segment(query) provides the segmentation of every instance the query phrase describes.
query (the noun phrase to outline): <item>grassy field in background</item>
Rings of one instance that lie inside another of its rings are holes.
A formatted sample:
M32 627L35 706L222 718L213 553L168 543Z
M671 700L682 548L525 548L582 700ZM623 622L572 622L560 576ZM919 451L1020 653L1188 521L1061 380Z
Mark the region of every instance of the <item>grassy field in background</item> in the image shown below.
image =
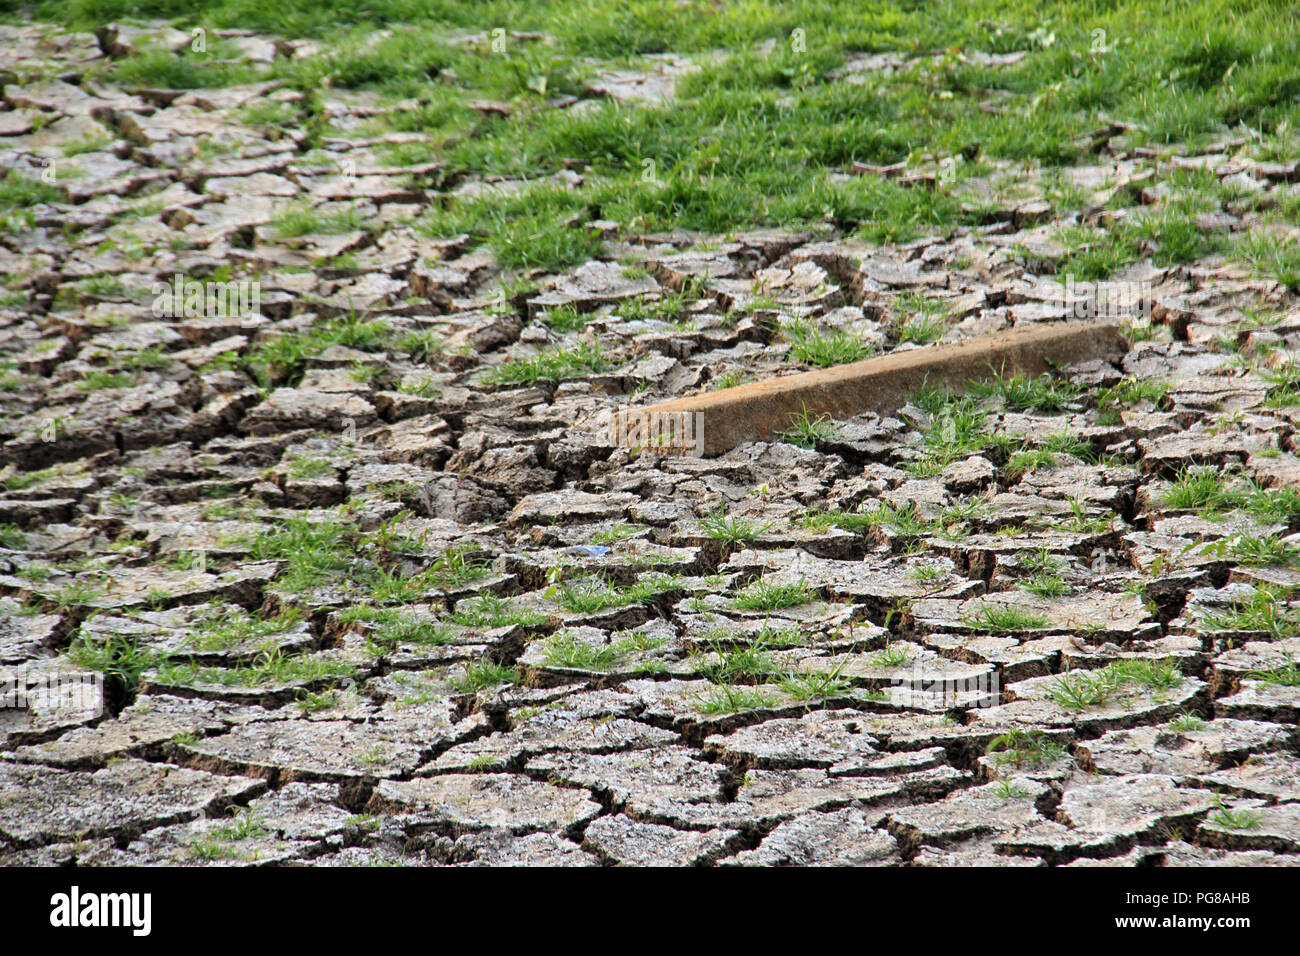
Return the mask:
M306 94L301 103L257 118L327 136L331 130L320 106L328 90L365 90L397 105L375 127L426 133L431 142L393 147L395 162L443 162L443 186L481 175L536 181L516 195L445 199L420 225L437 236L465 232L490 245L506 266L558 268L580 262L598 249L600 238L569 225L576 220L612 219L628 230L690 229L721 233L752 227L827 228L885 243L987 221L987 211L960 201L947 186L931 191L864 176L838 183L827 176L857 161L875 164L963 155L958 177L981 175L997 160L1047 167L1097 162L1086 141L1100 119L1132 124L1131 144L1182 150L1233 134L1255 137L1259 155L1283 158L1300 153L1300 6L1279 2L1100 3L1006 2L865 4L840 0L775 4L602 0L467 3L442 0L282 0L62 0L28 5L0 3L10 20L25 15L83 30L116 21L164 18L182 27L242 28L321 41L328 52L300 61L278 61L269 74ZM1223 199L1217 180L1186 175L1183 197L1160 215L1117 227L1069 263L1081 277L1105 277L1153 247L1158 262L1180 262L1223 250L1300 282L1300 255L1252 238L1222 250L1192 222L1202 204ZM606 104L586 112L549 108L548 100L581 90L594 71L666 52L695 57L702 67L680 83L674 103L657 109ZM230 85L263 75L221 61L221 41L214 38L207 57L158 52L105 67L119 85L181 88ZM861 52L939 53L923 65L850 83L833 75L849 56ZM496 29L552 37L546 42L507 36L505 52L493 52L489 41L457 42ZM1014 66L981 66L972 54L1028 51ZM562 188L549 178L568 167L585 170L579 188ZM472 108L481 100L507 103L505 117ZM1300 203L1268 213L1296 223ZM1065 190L1053 203L1067 210L1074 199Z

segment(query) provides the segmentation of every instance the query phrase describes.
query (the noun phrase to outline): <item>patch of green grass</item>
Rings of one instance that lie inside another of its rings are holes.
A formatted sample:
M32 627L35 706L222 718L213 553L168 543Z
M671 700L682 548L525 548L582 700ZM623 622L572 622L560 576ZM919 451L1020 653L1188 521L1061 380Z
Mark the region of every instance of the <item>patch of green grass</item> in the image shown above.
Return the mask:
M1029 572L1020 582L1021 588L1046 598L1055 598L1067 594L1071 589L1065 582L1061 572L1064 568L1064 562L1043 548L1023 561L1025 569Z
M228 687L258 687L270 684L311 683L319 680L356 678L356 668L349 662L318 657L303 657L286 655L276 651L260 655L255 662L247 666L227 667L202 667L196 664L165 661L158 666L159 679L164 683L188 687L197 684L211 684Z
M106 369L94 369L85 372L77 382L77 387L84 391L130 388L136 384L135 378L128 373Z
M1300 557L1300 548L1284 542L1278 534L1256 535L1238 534L1227 542L1229 553L1241 564L1252 567L1277 566L1294 566Z
M226 649L251 641L261 640L290 631L302 620L302 613L295 609L289 609L275 616L264 618L256 616L237 606L214 606L212 615L201 618L193 634L186 639L184 645L189 651L208 652Z
M914 567L909 573L909 577L924 587L932 587L945 577L945 572L937 566L925 564Z
M1067 756L1068 750L1039 730L1023 730L1017 728L996 737L987 744L985 753L991 757L994 764L1000 768L1009 765L1019 768L1026 765L1038 766L1054 762Z
M37 178L25 176L12 169L0 181L0 211L7 212L15 208L20 209L46 203L55 203L65 201L61 191Z
M910 294L899 297L895 304L895 313L902 312L902 318L894 325L894 336L899 343L911 343L923 345L936 341L944 335L948 328L947 307L943 302L929 299L919 294Z
M1206 721L1193 714L1183 713L1171 720L1168 725L1170 729L1178 733L1185 733L1198 731L1204 729L1207 725Z
M345 609L339 613L338 620L342 623L364 622L376 625L367 638L382 652L400 644L439 645L451 642L455 634L446 623L433 618L412 615L398 608L385 608L360 605Z
M603 372L611 366L598 344L592 343L581 343L571 348L557 348L529 358L515 359L489 369L484 375L484 383L495 385L531 385L541 381L556 382L586 374Z
M830 671L801 671L788 674L777 683L780 689L788 695L804 703L823 701L840 696L848 692L851 686L849 681L842 676L848 660L846 657Z
M644 529L640 526L621 523L616 523L607 529L593 534L591 538L592 543L599 545L608 546L633 537Z
M611 670L625 663L636 654L655 649L663 644L663 640L635 634L625 635L602 645L595 645L581 641L569 633L559 633L546 641L544 660L549 666L601 672Z
M994 633L1001 633L1042 628L1047 625L1047 618L1043 615L1030 612L1015 606L983 605L976 615L963 618L963 623L970 627Z
M989 446L994 437L984 430L988 414L979 408L974 398L957 396L946 390L923 390L913 394L912 399L930 415L930 422L921 430L921 439L925 452L917 461L904 463L904 467L918 477L931 477L941 472L949 465Z
M1060 412L1080 395L1081 389L1064 380L1056 379L1047 374L1034 377L1019 375L1006 375L995 373L988 381L971 381L968 386L970 393L983 398L1000 397L1009 408L1019 411L1032 411L1052 413Z
M1081 710L1104 705L1116 694L1122 685L1118 675L1106 667L1096 672L1069 671L1056 677L1053 681L1050 690L1053 700L1064 709Z
M1245 830L1257 828L1263 819L1260 813L1247 809L1231 810L1224 806L1220 797L1216 795L1214 811L1208 816L1208 822L1226 829L1239 830Z
M257 342L244 354L226 353L214 362L215 367L240 367L253 377L262 388L267 389L280 385L295 386L301 381L308 360L336 344L364 351L376 351L388 345L389 333L387 325L380 319L369 320L354 312L321 322L300 331L270 336Z
M1300 517L1300 489L1288 486L1276 488L1263 488L1251 481L1246 481L1243 488L1231 490L1226 496L1226 502L1241 508L1253 517L1265 523L1290 523Z
M1022 786L1007 780L999 780L992 784L990 792L994 797L1002 800L1027 799L1032 796L1031 792Z
M353 535L350 529L340 523L332 521L314 521L298 518L285 518L275 530L264 531L252 537L243 537L239 540L248 547L250 560L285 560L289 565L276 581L277 585L291 592L304 590L324 582L331 574L346 567L352 556Z
M546 624L547 618L544 614L515 607L511 605L505 600L494 595L483 594L468 604L461 603L451 615L451 619L457 624L468 627L495 628L515 626L527 628L536 628Z
M1142 402L1148 402L1157 407L1163 404L1169 392L1169 384L1156 380L1139 379L1130 377L1115 385L1099 389L1096 398L1099 424L1118 424L1120 420L1120 409L1134 406Z
M1278 369L1260 369L1259 374L1268 384L1264 405L1270 408L1282 408L1300 405L1300 364L1289 362Z
M396 349L407 354L415 361L426 362L432 357L441 353L445 350L445 345L441 336L429 330L414 330L399 336L393 345Z
M295 238L307 235L336 234L363 230L366 222L355 209L345 208L330 212L322 212L320 208L301 205L287 210L270 223L277 231L281 238Z
M483 558L476 556L477 552L472 547L455 547L446 549L426 570L422 576L426 583L444 590L453 590L461 588L487 577L491 571L491 564Z
M1235 250L1238 256L1251 264L1259 275L1273 279L1285 286L1292 292L1300 292L1300 244L1291 236L1271 235L1260 230L1251 232L1245 239L1238 242Z
M70 646L66 653L67 659L76 666L104 674L104 690L110 700L124 701L136 692L142 674L157 662L157 654L134 639L119 635L96 635L84 631Z
M1294 634L1298 623L1296 614L1285 607L1284 601L1287 591L1258 585L1248 598L1236 602L1229 611L1203 615L1198 622L1201 626L1217 630L1260 631L1268 633L1277 640Z
M1248 678L1282 686L1293 687L1300 687L1300 667L1293 658L1287 664L1263 670L1256 670L1248 672L1245 676Z
M1005 469L1009 480L1018 480L1026 474L1042 468L1051 468L1057 465L1057 456L1052 451L1045 449L1030 449L1016 452L1008 459Z
M602 241L600 234L572 223L569 218L581 212L581 206L574 196L559 188L535 185L517 195L491 195L467 201L456 201L443 208L435 207L416 227L428 235L440 237L468 234L477 242L486 243L502 265L508 268L560 270L583 262L598 254Z
M789 429L778 434L781 439L806 449L815 449L818 443L827 441L834 437L836 429L829 415L824 415L814 418L806 405L800 413L791 415Z
M563 305L551 309L544 313L541 319L542 323L555 332L563 334L575 331L584 327L588 319L572 305Z
M463 675L449 680L449 684L456 690L462 693L471 694L507 683L518 682L517 668L485 659L467 664Z
M780 668L770 653L767 640L761 635L747 643L728 647L714 641L709 650L719 658L719 663L699 668L702 674L714 683L729 684L742 680L751 680L779 673Z
M1053 679L1050 690L1051 696L1058 705L1066 709L1079 710L1103 706L1128 685L1135 683L1152 690L1163 692L1178 686L1184 678L1176 663L1169 661L1156 661L1144 659L1128 659L1115 662L1095 671L1067 671Z
M728 551L738 545L748 545L773 527L774 521L756 527L750 520L726 514L725 506L720 505L716 511L700 520L700 527L709 538L720 542Z
M623 587L619 587L600 577L594 576L559 583L551 589L552 599L566 609L575 613L588 614L596 613L609 608L651 603L682 586L678 576L652 572L639 578L633 584Z
M336 467L327 459L301 454L290 455L287 471L288 478L295 480L308 480L319 479L336 475Z
M718 716L768 708L775 705L775 700L771 695L753 687L724 684L712 687L708 693L699 696L695 702L695 708L701 713L707 716Z
M874 349L856 337L839 330L823 331L810 323L799 321L785 325L784 332L791 344L790 355L793 360L801 364L824 368L858 361L869 355Z
M715 378L710 386L710 390L714 391L723 390L735 387L745 383L751 379L746 373L741 371L732 369Z
M871 656L869 660L875 666L890 668L904 666L910 658L908 649L906 645L887 640L884 648Z
M1199 510L1219 504L1224 500L1225 486L1223 479L1217 471L1208 469L1195 469L1188 467L1181 470L1161 497L1162 504L1169 508L1179 510Z
M751 611L773 611L807 604L816 597L815 593L804 581L785 583L771 583L760 579L738 592L733 599L733 604L737 609Z

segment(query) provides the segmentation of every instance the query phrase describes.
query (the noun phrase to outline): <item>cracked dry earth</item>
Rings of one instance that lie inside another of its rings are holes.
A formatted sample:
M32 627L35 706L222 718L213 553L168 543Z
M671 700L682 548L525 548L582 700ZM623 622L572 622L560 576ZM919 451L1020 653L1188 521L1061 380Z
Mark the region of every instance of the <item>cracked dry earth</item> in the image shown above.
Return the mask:
M427 238L408 221L437 196L435 168L395 169L379 158L366 98L342 93L325 100L335 131L317 151L243 121L240 106L276 90L129 91L68 80L6 86L0 149L7 167L37 170L42 149L95 140L29 226L3 235L0 266L21 294L0 311L0 352L7 364L0 455L0 665L33 676L103 672L108 707L100 714L47 703L0 711L0 864L1290 865L1300 860L1296 567L1300 472L1288 351L1300 347L1300 311L1284 287L1216 260L1170 269L1141 262L1122 277L1144 289L1125 358L1064 369L1054 385L1007 381L968 400L923 393L895 416L820 423L787 441L746 444L714 460L615 449L600 424L611 410L804 368L781 329L797 319L889 352L909 315L940 316L944 340L1066 318L1047 204L980 182L1003 210L991 225L886 248L831 235L624 235L608 222L604 255L562 275L508 275L463 237ZM1297 168L1253 162L1228 140L1217 150L1166 159L1123 153L1069 174L1097 207L1119 197L1158 205L1170 168L1206 169L1270 200L1293 188ZM256 314L165 317L153 311L154 285L177 274L260 281ZM103 53L94 37L5 27L5 52L68 74ZM301 202L354 215L364 229L284 238L270 223ZM1207 228L1239 229L1252 213L1221 208Z

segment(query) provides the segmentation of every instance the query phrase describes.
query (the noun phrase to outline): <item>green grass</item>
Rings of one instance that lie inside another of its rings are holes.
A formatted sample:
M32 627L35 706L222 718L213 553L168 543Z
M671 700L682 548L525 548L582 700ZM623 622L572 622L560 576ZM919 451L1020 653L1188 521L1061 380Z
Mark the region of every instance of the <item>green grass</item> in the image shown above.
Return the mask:
M499 385L531 385L541 381L556 382L585 374L602 372L610 368L610 363L597 344L591 343L582 343L571 348L556 348L532 357L511 360L490 369L484 374L484 384Z
M1179 510L1199 510L1222 503L1224 499L1225 485L1223 479L1217 471L1206 469L1193 469L1189 467L1181 470L1175 477L1161 497L1161 503L1169 508Z
M739 370L732 369L716 377L710 386L710 390L715 391L723 390L735 387L745 383L751 379L746 373Z
M1120 413L1121 409L1130 408L1142 402L1148 402L1158 407L1165 401L1169 388L1168 383L1152 380L1141 380L1130 377L1115 385L1099 389L1096 396L1098 419L1101 424L1117 424L1121 421Z
M903 463L903 467L918 477L931 477L940 473L950 464L989 447L995 442L995 437L984 429L989 415L972 396L959 397L947 389L931 389L923 385L908 398L910 402L925 411L930 418L924 427L912 422L919 429L923 453L917 460Z
M244 354L226 353L213 363L215 367L233 367L243 369L264 389L280 386L293 387L301 381L308 360L336 344L364 351L377 351L390 345L390 333L386 323L379 319L367 319L353 311L346 315L314 323L310 328L295 332L273 335L258 341Z
M977 614L964 618L963 623L970 627L994 633L1002 633L1041 628L1047 625L1047 619L1044 615L1036 614L1014 606L1004 606L984 605Z
M1257 828L1263 819L1262 814L1248 809L1231 810L1224 806L1220 797L1216 795L1215 800L1215 809L1207 818L1210 823L1230 830L1245 830Z
M1300 364L1289 362L1278 369L1260 369L1259 374L1269 383L1265 398L1265 407L1282 408L1300 405Z
M1128 659L1112 663L1096 671L1071 670L1057 676L1050 685L1050 693L1054 701L1065 710L1081 710L1103 706L1128 686L1136 684L1159 693L1173 689L1182 683L1183 675L1174 662L1142 659Z
M64 198L60 190L44 182L35 176L22 175L15 170L10 170L0 181L0 212L6 212L15 208L20 209L44 203L63 202Z
M1064 562L1050 554L1046 549L1042 549L1024 562L1028 574L1021 580L1020 585L1023 589L1045 598L1056 598L1069 593L1071 589L1066 583L1061 573L1064 567Z
M356 668L348 662L321 658L292 656L273 651L262 655L251 665L232 667L203 667L193 663L167 661L158 665L158 676L163 683L187 686L198 684L211 684L229 687L258 687L273 684L355 678Z
M553 308L544 313L541 319L542 323L555 332L563 334L575 331L584 327L588 319L573 306L567 305Z
M194 633L184 642L187 650L205 652L227 649L251 641L260 641L292 630L302 619L302 613L292 608L277 615L264 618L252 614L239 607L213 605L213 613L199 621Z
M290 112L312 146L333 131L321 107L325 90L369 90L391 107L373 125L425 133L431 142L399 144L390 154L407 163L436 156L450 174L544 180L570 164L584 172L572 189L537 181L519 195L444 197L420 224L437 235L468 234L510 268L553 268L587 259L601 240L583 224L602 217L643 232L690 229L716 233L756 226L819 227L828 223L872 241L898 241L987 221L987 204L965 207L955 188L987 158L1054 165L1094 162L1080 131L1095 128L1097 113L1137 125L1126 137L1134 146L1206 141L1223 128L1252 128L1278 151L1297 122L1295 66L1300 50L1293 9L1278 1L1244 5L1202 0L1172 6L1134 0L1082 7L1059 0L1037 3L978 0L950 6L887 3L867 8L850 0L797 0L770 8L741 3L701 6L661 0L535 4L512 0L467 5L446 0L370 0L360 9L337 0L293 0L263 9L244 0L148 0L38 0L33 14L69 29L89 29L123 17L161 16L208 28L212 56L149 53L113 63L107 77L130 86L189 88L249 80L249 68L232 64L212 30L226 26L321 39L325 53L301 60L278 59L269 76L306 95ZM581 91L596 61L669 51L692 56L723 51L681 82L677 101L666 109L634 109L607 103L588 111L544 108L547 97ZM1146 251L1163 265L1214 245L1192 225L1193 203L1171 203L1097 235L1073 254L1076 275L1109 272ZM885 163L933 155L965 158L955 178L929 190L864 176L833 183L827 174L856 162ZM847 57L861 51L946 51L935 61L851 83L834 75ZM450 42L453 30L484 34L492 24L548 35L546 44L506 37L505 48ZM1004 68L978 66L969 53L1028 50L1023 62ZM1045 193L1058 209L1076 209L1084 200L1050 175ZM507 120L473 110L475 99L505 100L512 112ZM246 109L246 122L287 122L286 110ZM376 41L369 24L391 25L394 34ZM996 108L984 110L990 89L1000 91ZM798 28L807 44L796 50L791 35ZM1097 51L1095 30L1105 31L1104 52Z
M1231 490L1226 497L1227 503L1241 508L1251 516L1263 522L1270 523L1278 522L1287 523L1300 519L1300 489L1288 486L1277 488L1263 488L1253 482L1247 481L1242 488Z
M859 361L869 355L874 350L860 339L839 330L824 331L809 323L800 321L788 324L784 331L791 344L790 357L798 363L822 368Z
M463 675L449 680L449 684L456 690L462 693L472 694L507 683L517 682L518 678L517 670L512 666L498 663L488 660L481 660L467 664Z
M733 604L737 609L751 611L773 611L807 604L815 598L815 593L804 581L775 584L760 579L735 594Z
M304 590L322 583L334 572L341 571L351 559L353 534L345 525L332 521L312 521L300 518L285 518L276 530L264 531L250 538L240 538L248 546L250 560L285 560L289 565L276 581L277 585L291 592Z
M294 238L306 235L323 234L336 234L362 230L366 223L356 211L349 209L326 213L308 206L298 206L288 210L271 223L281 238Z
M911 343L923 345L936 341L944 335L948 326L947 320L942 315L919 315L910 317L896 327L895 334L898 343Z
M806 449L815 449L818 444L832 439L837 431L829 415L822 415L814 418L806 405L800 413L791 415L788 429L778 434L781 439Z
M1226 542L1228 553L1241 564L1251 567L1280 566L1294 566L1300 558L1300 548L1286 543L1277 535L1253 535L1239 534Z
M108 699L124 702L137 691L142 674L156 663L158 655L130 637L115 635L97 636L89 632L84 633L70 645L66 654L68 660L78 667L101 672L104 676L104 690Z
M681 579L675 576L661 573L651 573L640 577L631 585L619 587L598 576L585 577L557 584L548 592L560 606L574 613L593 614L610 608L652 603L681 586Z
M663 643L663 639L647 638L643 635L629 634L598 646L581 641L567 633L560 633L546 640L544 659L549 666L601 672L611 670L625 663L636 654L655 649Z
M341 623L367 622L376 626L367 636L380 655L400 644L439 645L451 642L455 632L445 623L436 619L414 616L396 608L379 608L367 606L356 606L340 612L339 619Z
M850 689L850 682L841 676L847 662L846 658L830 671L808 671L788 674L777 683L780 689L793 698L806 704L822 701L842 695ZM875 699L884 699L882 695Z
M1284 601L1287 595L1285 590L1259 586L1246 599L1238 601L1228 611L1203 615L1198 622L1201 626L1215 630L1262 631L1277 639L1294 635L1298 624L1297 615L1285 607Z
M909 651L905 645L887 640L884 648L872 655L869 659L874 666L890 668L904 666L910 658Z
M1076 400L1082 390L1070 383L1045 374L1035 377L994 373L989 380L971 382L968 387L971 394L985 398L1000 397L1009 408L1019 411L1031 411L1053 413L1062 411L1067 404Z
M1288 687L1300 687L1300 668L1295 660L1289 660L1287 664L1263 670L1257 670L1249 672L1245 675L1247 678Z
M746 519L726 514L725 506L720 505L716 511L700 520L700 527L709 538L720 542L728 551L738 545L748 545L772 528L775 523L771 522L758 526Z
M488 594L483 594L469 603L462 602L450 616L453 622L465 627L494 628L517 626L527 628L536 628L545 624L547 619L546 615L512 606L504 599Z
M772 695L752 687L740 685L723 684L712 687L707 694L699 695L695 702L695 708L706 716L719 716L767 708L774 706L775 700Z
M1067 756L1067 750L1040 730L1028 730L1014 729L991 740L984 751L999 768L1010 765L1019 768L1026 765L1037 766L1054 762Z
M942 521L932 521L922 517L915 503L910 502L900 507L895 507L886 502L880 502L873 506L865 506L857 513L829 513L830 521L840 527L850 530L879 527L889 530L904 543L914 542L925 535L944 532Z
M591 540L594 544L608 546L633 537L645 529L640 526L631 525L619 522L613 525L607 529L593 534Z
M1184 733L1193 732L1205 729L1207 725L1206 721L1193 714L1183 713L1169 722L1169 728L1178 733Z
M1004 469L1009 479L1018 480L1026 474L1040 469L1056 467L1057 461L1057 455L1051 451L1046 449L1030 449L1016 452L1009 458Z
M709 650L719 658L719 663L699 668L700 673L715 683L728 684L740 681L766 677L780 672L780 667L770 653L768 641L761 635L748 643L735 646L725 646L713 641Z

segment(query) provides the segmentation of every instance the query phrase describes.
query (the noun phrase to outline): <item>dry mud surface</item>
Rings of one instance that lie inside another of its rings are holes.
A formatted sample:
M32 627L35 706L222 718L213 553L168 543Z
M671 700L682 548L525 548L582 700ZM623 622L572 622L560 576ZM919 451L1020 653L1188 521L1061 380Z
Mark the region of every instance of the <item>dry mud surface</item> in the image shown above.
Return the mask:
M1066 320L1101 294L1040 277L1064 251L1049 238L1050 206L1013 197L990 225L888 248L826 234L623 235L612 222L574 225L609 232L604 255L562 275L504 276L488 252L408 225L437 195L432 169L390 168L367 135L327 139L317 151L244 121L239 108L276 90L132 91L75 81L105 40L5 27L6 58L62 64L67 78L6 87L0 150L6 168L38 169L44 149L84 142L53 200L0 240L0 270L21 280L0 313L0 488L0 666L33 678L103 672L108 708L79 711L56 699L0 710L0 864L429 865L1291 865L1300 859L1296 569L1296 404L1276 375L1300 343L1300 312L1284 287L1213 260L1171 269L1140 263L1121 278L1142 291L1129 354L1060 371L1056 400L1027 404L1008 392L959 409L983 417L968 444L950 402L819 425L796 441L747 444L714 459L615 447L605 425L614 410L804 368L779 329L798 318L887 351L902 348L898 318L924 301L946 318L943 340ZM1252 162L1229 142L1198 156L1099 155L1096 167L1068 171L1101 208L1117 195L1159 204L1161 172L1179 164L1212 170L1270 198L1294 189L1297 167ZM261 282L254 314L159 315L155 285L177 276ZM285 238L271 223L306 203L324 220L348 210L358 229ZM326 101L336 127L364 126L365 97L341 94ZM1205 228L1239 229L1252 213L1223 208ZM1219 497L1186 498L1199 467ZM303 350L272 354L268 344L296 336ZM249 55L285 55L249 36ZM1136 397L1134 382L1167 386Z

